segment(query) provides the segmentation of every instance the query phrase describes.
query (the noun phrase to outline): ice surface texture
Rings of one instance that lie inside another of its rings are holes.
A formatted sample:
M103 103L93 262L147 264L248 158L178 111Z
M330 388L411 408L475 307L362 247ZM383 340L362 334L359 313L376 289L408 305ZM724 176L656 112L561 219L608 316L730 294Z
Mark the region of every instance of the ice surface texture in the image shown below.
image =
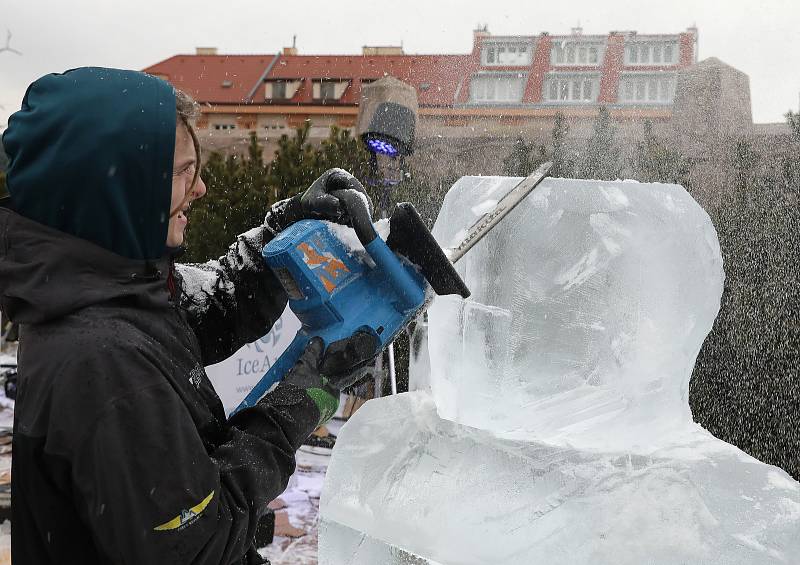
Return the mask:
M415 392L369 401L340 431L321 499L320 565L363 563L522 564L756 564L796 562L800 549L800 485L780 469L761 463L693 424L688 406L688 383L695 358L718 310L724 276L716 233L707 215L681 187L668 185L547 179L456 267L473 293L470 299L437 298L429 314L430 375L415 374ZM450 189L433 232L443 246L453 245L490 200L497 200L520 179L465 177ZM416 362L414 371L425 372L426 362Z
M645 456L621 452L602 454L540 442L498 439L494 434L440 419L430 395L422 391L368 401L340 431L322 492L319 549L319 565L428 563L486 565L596 565L689 564L728 565L796 563L800 548L800 485L779 469L761 463L698 429L692 440ZM428 560L404 560L394 557L408 552Z
M431 389L442 418L490 431L505 438L538 438L549 442L598 448L617 447L647 451L665 433L673 434L676 426L692 423L688 403L688 385L695 358L718 312L724 277L716 232L706 212L678 185L546 179L507 218L456 265L473 294L467 301L450 297L437 300L429 312ZM497 177L464 177L449 191L432 233L445 248L457 244L462 228L476 221L483 201L495 201L522 179Z

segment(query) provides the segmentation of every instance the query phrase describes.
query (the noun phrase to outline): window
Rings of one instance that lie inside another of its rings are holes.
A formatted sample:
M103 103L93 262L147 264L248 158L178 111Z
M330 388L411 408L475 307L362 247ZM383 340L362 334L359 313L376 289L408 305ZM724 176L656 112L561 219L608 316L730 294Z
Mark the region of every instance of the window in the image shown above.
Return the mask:
M470 83L471 101L475 103L490 102L494 102L517 103L521 102L524 89L527 80L527 76L522 74L515 74L505 75L499 74L495 76L489 75L475 75Z
M599 76L595 74L590 74L578 74L559 76L551 76L546 79L544 91L546 102L586 102L591 103L595 102L599 93Z
M272 83L272 99L277 100L284 100L287 98L286 93L286 81L277 81Z
M600 55L603 44L599 43L568 41L555 41L551 53L551 63L555 65L590 65L595 66L600 63Z
M620 83L619 98L621 103L645 103L649 104L670 103L673 101L675 92L675 79L674 75L663 76L659 75L634 75L623 76Z
M625 51L625 64L630 65L671 65L677 63L676 56L678 52L678 46L677 41L669 41L647 42L636 41L627 43Z
M483 63L485 65L522 66L529 66L531 63L531 50L527 43L521 43L505 44L493 43L485 46L482 53Z
M320 85L320 99L325 100L334 100L336 97L335 90L335 83L327 81L323 81Z
M214 129L217 130L231 130L236 129L236 125L234 124L227 123L225 124L214 124Z
M349 81L330 79L318 79L313 81L312 92L312 96L313 100L320 103L335 102L341 99L349 85ZM366 81L362 81L363 85Z

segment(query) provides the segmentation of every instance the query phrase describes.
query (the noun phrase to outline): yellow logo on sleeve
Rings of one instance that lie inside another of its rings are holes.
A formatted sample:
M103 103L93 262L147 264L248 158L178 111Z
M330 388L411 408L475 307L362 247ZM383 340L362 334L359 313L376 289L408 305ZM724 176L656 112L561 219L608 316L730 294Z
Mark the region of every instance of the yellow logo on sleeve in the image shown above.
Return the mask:
M162 531L182 529L184 527L195 521L208 505L214 496L214 491L212 491L205 499L190 509L185 509L180 512L180 514L171 520L154 528L155 531Z

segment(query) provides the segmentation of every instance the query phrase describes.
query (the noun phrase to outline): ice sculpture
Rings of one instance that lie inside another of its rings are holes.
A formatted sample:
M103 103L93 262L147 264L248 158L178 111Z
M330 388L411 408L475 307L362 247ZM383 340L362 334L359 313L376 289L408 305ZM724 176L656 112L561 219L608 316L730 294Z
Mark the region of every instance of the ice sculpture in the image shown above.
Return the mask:
M800 553L800 485L779 469L759 462L694 425L688 406L688 383L694 361L719 309L723 279L722 262L716 234L708 216L681 187L673 185L546 179L509 217L459 263L457 268L474 294L467 301L438 297L429 313L430 374L414 375L418 391L368 402L340 432L321 500L320 563L440 563L444 564L577 563L791 563ZM433 233L445 248L488 207L520 179L494 177L464 177L450 189Z

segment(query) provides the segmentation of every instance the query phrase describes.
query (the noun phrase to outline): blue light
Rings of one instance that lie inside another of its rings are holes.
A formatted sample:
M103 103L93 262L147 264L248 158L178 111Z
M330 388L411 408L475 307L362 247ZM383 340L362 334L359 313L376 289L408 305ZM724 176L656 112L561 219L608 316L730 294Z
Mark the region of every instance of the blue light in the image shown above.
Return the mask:
M372 138L367 140L368 147L372 152L386 155L392 157L397 156L399 152L397 148L392 144L386 141L379 139Z

